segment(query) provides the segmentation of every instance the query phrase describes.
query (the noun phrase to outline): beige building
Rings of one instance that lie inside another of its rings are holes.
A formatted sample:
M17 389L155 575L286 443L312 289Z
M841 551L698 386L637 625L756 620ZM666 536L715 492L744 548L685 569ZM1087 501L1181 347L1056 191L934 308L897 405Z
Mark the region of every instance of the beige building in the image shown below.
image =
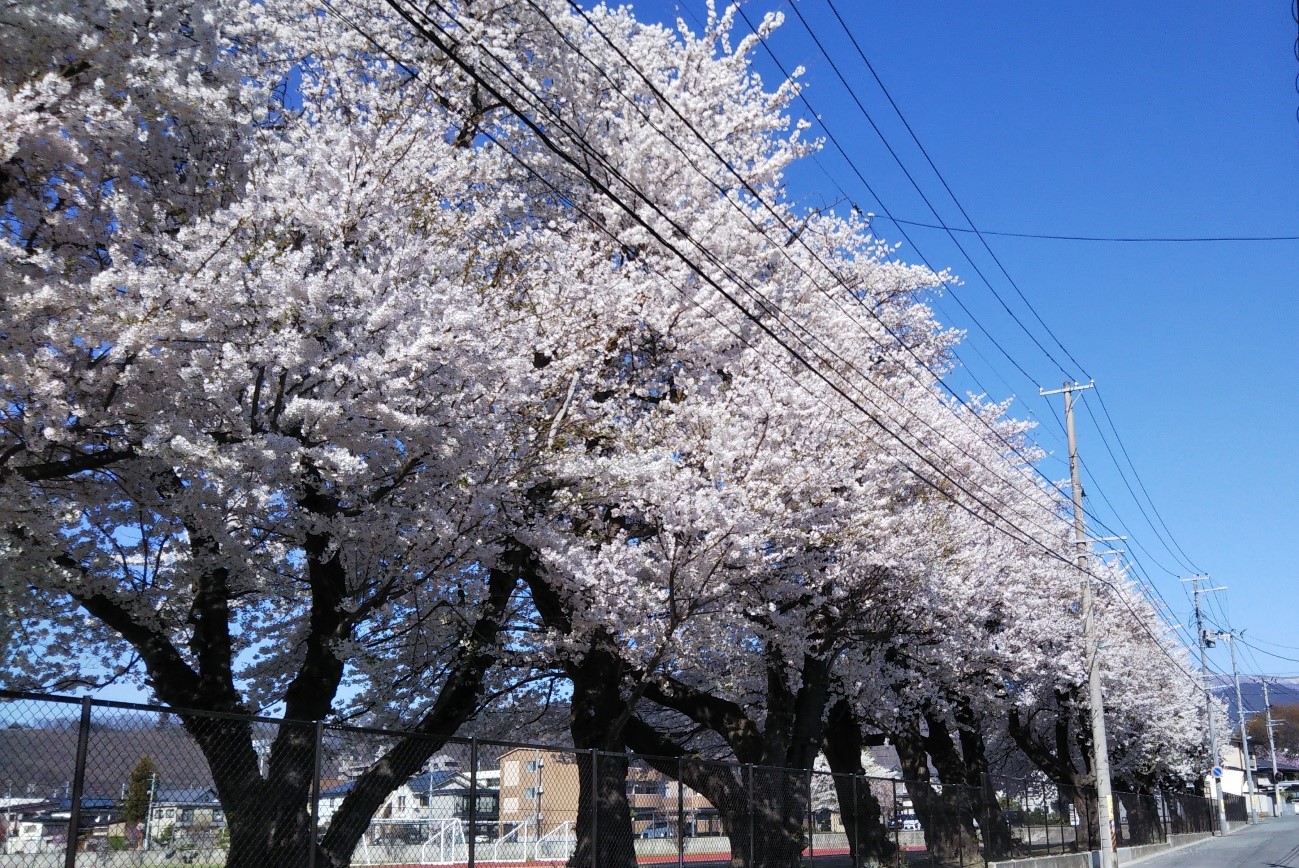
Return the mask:
M577 820L580 773L574 753L520 747L503 754L500 759L500 835L526 840L570 835ZM644 838L675 838L679 818L683 818L687 836L719 835L721 831L717 810L701 795L641 763L633 762L627 776L627 795L635 833Z
M521 841L534 841L548 835L561 834L576 822L579 774L574 754L561 752L526 748L509 750L500 757L500 792L499 811L500 837L510 836Z

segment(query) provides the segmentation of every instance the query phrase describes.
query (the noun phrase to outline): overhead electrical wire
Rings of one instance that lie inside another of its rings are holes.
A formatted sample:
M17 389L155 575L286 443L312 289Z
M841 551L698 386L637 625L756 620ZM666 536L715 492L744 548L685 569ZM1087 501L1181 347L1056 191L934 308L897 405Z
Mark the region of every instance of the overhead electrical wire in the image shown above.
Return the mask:
M1126 603L1126 599L1124 600L1125 606L1128 606L1130 610L1130 604ZM1102 581L1106 583L1108 583L1107 581L1103 580L1103 578L1102 577ZM1156 638L1156 642L1157 640L1157 638L1152 635L1152 638ZM1003 519L1004 521L1004 516ZM1148 633L1148 628L1147 631ZM1165 652L1167 652L1166 650ZM1174 661L1176 661L1175 659Z
M885 217L891 222L912 227L939 230L946 232L1026 239L1081 242L1121 243L1250 243L1299 241L1299 235L1259 235L1175 236L1130 236L1038 233L1033 232L1001 231L968 227L955 227L941 224L890 217Z
M1264 671L1268 667L1264 667L1256 655L1253 646L1246 644L1242 641L1241 643L1243 648L1242 656L1246 657L1250 666L1248 671L1252 674Z
M1139 473L1123 441L1111 414L1104 400L1103 390L1098 387L1095 391L1097 400L1101 407L1103 414L1128 465L1132 471L1133 477L1168 539L1172 546L1181 555L1192 573L1204 573L1203 569L1197 565L1181 547L1164 520ZM1097 431L1101 430L1097 423ZM1134 493L1133 498L1137 500Z
M921 151L923 153L931 168L942 183L949 195L956 204L972 227L974 225L968 214L955 195L937 167L932 160L909 123L906 119L900 108L893 99L887 88L877 74L867 58L865 56L856 40L838 15L837 10L834 10L837 18L839 18L840 22L844 27L845 31L849 33L849 37L853 40L854 45L857 49L860 56L870 70L874 78L900 118L915 142L917 146ZM1031 304L1011 277L995 254L987 244L986 241L983 241L984 247L997 263L1003 274L1012 284L1019 294L1021 298L1034 314L1034 315L1042 326L1047 329L1052 338L1065 354L1069 356L1070 360L1077 364L1077 361L1054 333L1049 328L1033 308ZM795 6L794 11L795 13L803 23L805 28L821 50L822 54L823 54L839 76L840 80L853 96L860 109L862 105L857 99L846 79L839 70L835 66L833 58L826 52L821 44L819 39L813 31L809 24L798 9ZM902 167L904 172L906 172L909 179L912 180L913 186L916 186L918 192L920 192L918 186L910 174L902 164L896 153L889 144L877 126L871 118L868 112L867 113L863 107L862 109L863 113L867 118L871 125L894 157L895 161L897 161L900 167ZM1172 611L1167 601L1159 591L1157 586L1150 580L1149 575L1145 576L1144 586L1148 592L1152 593L1157 597L1159 602L1166 611L1171 615ZM776 61L778 67L787 79L789 77L788 73L778 61ZM833 135L823 123L822 128L829 136L833 137ZM975 234L979 234L979 230L976 228L972 228L964 231L974 232ZM750 28L753 28L753 23L748 20L746 15L745 19ZM768 52L772 57L775 62L776 58L768 47ZM1117 510L1115 510L1112 504L1109 504L1112 511L1117 515ZM851 159L845 153L844 155L851 164ZM876 195L877 202L879 197L871 189L872 195ZM900 221L896 220L894 222L904 223L908 221ZM989 288L995 293L995 290L989 284ZM1158 611L1160 605L1156 605L1156 610ZM1109 449L1108 442L1106 444L1107 449ZM1123 468L1119 467L1121 474ZM814 116L819 116L813 111ZM965 257L969 260L968 253ZM929 204L927 198L925 204ZM1167 623L1172 624L1171 619ZM743 15L743 10L741 9L741 15ZM1142 505L1137 501L1139 507ZM1114 432L1117 438L1117 431ZM1083 367L1079 363L1079 368ZM1108 502L1108 498L1103 498ZM934 210L931 204L931 210ZM1137 500L1133 494L1134 500ZM871 188L867 185L868 190ZM833 3L829 4L833 7ZM827 176L830 176L827 171ZM942 227L934 227L937 228L944 228ZM965 252L962 247L962 252ZM972 259L970 264L973 264ZM1158 531L1155 532L1158 536ZM837 140L835 140L835 141L837 145ZM921 193L921 194L923 198L923 193ZM985 277L985 283L987 282ZM1116 467L1117 466L1117 459L1116 462ZM1142 546L1144 552L1144 546ZM981 235L980 238L983 240ZM980 276L982 277L981 271Z
M624 64L638 75L659 102L669 109L694 134L696 138L706 146L713 155L749 192L758 201L773 215L785 230L792 233L792 238L799 241L817 261L821 263L833 277L833 271L820 258L819 254L804 243L799 235L799 230L789 226L783 214L774 210L763 198L760 192L749 186L747 180L737 172L688 119L681 114L672 103L642 71L638 69L617 44L612 41L601 29L597 23L573 0L569 0L570 7L583 18L587 25L600 35L609 46L617 53ZM670 141L697 172L716 187L716 182L711 181L708 175L699 168L677 142L661 130L653 126L653 120L645 115L636 100L626 95L618 83L612 79L604 69L586 56L579 46L573 43L570 38L558 28L535 3L529 0L529 4L542 16L573 51L585 60L598 72L603 75L613 88L627 101L628 105L640 112L644 120L658 132ZM1157 596L1164 609L1171 613L1171 609L1149 577L1145 576L1142 586ZM1001 442L1023 457L1018 448L1010 442L989 423L980 416L976 415L994 435L999 438ZM867 312L901 345L907 347L880 318L867 308ZM937 383L943 387L959 401L960 397L943 382L941 375L937 372L929 370ZM789 260L824 293L823 289L816 282L816 278L792 260ZM960 447L949 440L939 432L942 437L968 457L977 461ZM918 363L927 368L927 364L921 360L908 347L908 351ZM754 229L761 233L765 231L750 220ZM979 462L986 469L994 475L998 475L996 471ZM1026 465L1036 467L1032 463L1026 461ZM849 287L843 286L845 290L851 291ZM1107 532L1115 532L1106 527ZM1159 611L1159 605L1154 608Z
M832 0L825 0L835 18L848 36L856 52L871 74L944 189L994 262L1027 308L1057 346L1085 377L1091 378L1084 367L1064 345L1037 311L1001 262L937 167L897 103L869 60L853 32L849 29ZM810 28L797 3L792 3L791 8L802 23L833 67L834 62L822 47L819 39ZM1068 375L1068 371L1030 335L1039 348ZM990 283L989 287L1009 313L1009 308L1002 300ZM1017 324L1024 328L1023 324L1012 314ZM939 213L930 206L937 219Z
M655 99L681 121L691 133L767 212L771 214L793 242L798 242L859 307L888 333L897 346L902 348L933 377L934 381L960 401L960 397L943 382L941 374L933 369L874 311L834 271L802 237L802 227L791 226L784 213L775 209L727 160L716 148L650 79L574 0L569 0L569 5L618 55L623 64L638 76L650 90ZM698 166L675 138L657 127L634 98L628 95L600 64L594 62L563 32L533 0L526 1L547 22L566 45L608 81L611 86L642 119L676 149L693 169L719 193L725 195L726 191ZM789 242L778 246L768 238L768 242L860 328L860 323L840 305L810 272L794 260L785 249ZM1000 480L1000 473L965 450L916 414L910 407L899 400L893 399L895 403L956 449ZM980 414L974 412L975 417L1008 448L1024 460L1026 466L1033 466L1017 445L1012 443ZM727 196L727 201L744 216L752 228L766 239L766 230L754 222L738 203ZM927 388L932 384L916 379L920 386ZM873 339L884 350L894 349ZM969 421L958 416L969 428ZM907 368L908 373L914 377L915 373ZM1001 502L1013 509L1018 507ZM841 361L846 361L830 350ZM865 378L865 372L856 371Z
M1009 353L991 334L964 304L954 292L952 297L975 324L994 344L1019 372L1028 379L1038 385L1030 373L1021 365ZM830 129L823 125L822 128L828 138L836 147L859 179L880 205L882 209L887 211L887 207L871 187L851 158ZM785 77L789 79L789 73L765 40L762 44L764 49L773 62ZM934 273L939 273L904 231L902 236L916 248L922 262ZM938 380L938 385L958 400L964 403L960 397L940 376ZM817 115L815 109L807 99L800 91L799 98L808 108L813 115ZM1044 475L1040 469L1033 465L1034 471L1043 478L1046 482L1054 487L1054 481ZM738 10L741 17L750 28L754 28L753 22L748 19L741 6ZM1099 523L1099 518L1093 515L1092 520ZM1022 456L1017 447L1011 447L1018 453ZM1059 428L1063 430L1063 423L1059 422ZM576 5L570 0L571 5ZM984 389L985 395L988 390Z
M865 54L861 46L834 5L833 0L827 0L827 4L856 49L857 54L870 72L872 76L905 127L919 150L947 193L971 227L969 231L979 236L984 247L991 256L1003 274L1015 289L1020 298L1028 307L1056 344L1080 370L1086 371L1082 366L1063 344L1032 306L1018 285L1009 274L1005 267L983 237L982 233L975 227L972 219L947 182L941 171L937 167L892 95ZM813 30L810 24L795 3L790 6L796 15L834 70L845 87L852 94L852 88L847 79L839 69ZM853 95L854 100L880 137L884 138L878 127L858 99ZM885 143L896 161L901 165L901 160L893 149ZM918 186L908 171L903 167L912 184ZM995 289L989 284L989 288L995 293ZM1118 514L1111 504L1111 510ZM937 211L930 205L932 211ZM1127 481L1125 475L1124 477L1125 484ZM1137 501L1139 508L1142 505ZM969 259L968 252L965 257ZM1109 449L1108 442L1105 447ZM984 276L979 271L980 277ZM925 204L929 204L927 198ZM960 248L964 254L964 248Z
M1050 550L1009 520L977 493L953 477L954 468L943 468L921 452L920 447L889 427L882 419L889 418L863 393L860 400L849 393L847 386L836 381L808 359L820 360L811 344L791 331L790 338L781 337L760 315L750 310L734 295L601 180L585 165L557 144L547 130L521 110L515 102L453 50L454 37L425 11L417 13L443 34L440 38L418 22L399 0L386 0L418 33L427 38L527 127L541 144L574 169L603 196L616 205L662 246L670 252L804 367L862 413L912 455L984 509L1021 534L1024 539ZM671 224L674 233L688 241L722 270L739 289L764 305L763 312L769 313L782 328L789 330L789 324L780 320L781 311L747 285L730 269L660 209L654 201L632 183L619 176L618 180L657 215ZM509 65L493 55L489 48L478 47L508 75L516 75ZM904 466L922 481L944 494L943 488L903 461ZM451 21L456 21L455 15L435 0L433 4ZM978 511L956 499L952 500L974 517L980 518ZM518 97L527 92L503 81ZM587 149L585 156L601 160L601 154ZM604 162L603 167L617 176L616 168ZM790 339L806 348L801 350L791 345ZM514 159L522 159L506 149ZM586 144L579 137L578 146Z
M867 68L899 118L905 127L907 131L947 193L971 227L968 231L978 236L985 249L1022 300L1055 343L1075 365L1085 372L1081 365L1049 327L1033 307L1031 303L983 237L983 233L977 228L964 207L927 151L899 106L871 63L855 36L835 7L833 0L825 0L842 28L851 41L859 57ZM890 153L919 192L919 188L914 178L902 163L896 152L888 143L877 125L856 95L848 80L824 46L822 42L796 4L791 4L791 8L795 15L800 21L838 77L841 82L872 127L884 142ZM1115 458L1115 465L1129 489L1134 501L1161 542L1176 559L1178 556L1160 534L1158 530L1150 519L1135 492L1131 490L1131 485L1123 471L1122 467ZM937 216L937 212L927 198L921 193L931 211ZM1110 422L1116 438L1119 436L1111 416ZM984 277L984 283L988 282L975 264L976 272L980 277ZM969 254L957 243L959 247L969 261ZM1173 539L1173 543L1185 558L1185 554ZM1097 430L1101 431L1102 439L1105 440L1103 430L1097 424ZM1105 443L1106 449L1112 453L1112 449L1106 440ZM1127 451L1120 441L1120 447L1126 456ZM1133 472L1136 476L1135 466L1131 465L1130 455L1128 464L1133 467ZM934 224L934 228L947 228L949 227ZM991 291L996 294L995 288L988 284ZM1016 322L1023 328L1023 324L1016 318ZM1151 582L1151 586L1158 593L1157 589ZM1034 341L1041 349L1041 343ZM1002 300L1003 308L1007 305ZM1146 495L1149 501L1149 494L1147 490ZM1162 516L1159 523L1163 524ZM1189 566L1190 559L1186 558ZM1144 491L1144 484L1140 485ZM1194 571L1193 564L1190 568ZM1117 516L1117 510L1113 510ZM749 22L751 28L753 23ZM1154 507L1151 501L1152 510ZM1165 532L1167 528L1165 523ZM893 219L890 215L889 219Z
M633 209L613 195L611 190L601 184L592 176L586 172L569 156L556 149L556 145L544 136L537 125L522 113L509 100L504 100L505 105L526 125L533 130L534 134L542 137L544 144L563 159L571 164L587 177L588 182L593 183L604 196L609 197L625 211L645 229L653 235L677 256L681 258L699 276L716 289L722 292L727 301L733 304L738 304L737 300L723 289L710 278L694 263L683 257L681 252L656 233ZM909 451L949 481L953 481L944 469L934 465L932 461L916 450L914 446L908 444L868 411L858 402L851 398L842 388L828 379L824 373L809 365L807 361L772 332L764 327L764 332L781 344L783 348L790 352L794 352L801 362L808 367L819 378L826 382L832 389L843 397L849 400L873 422L885 432L898 441ZM1119 599L1124 605L1137 619L1143 629L1156 643L1160 648L1185 674L1190 675L1181 662L1169 655L1168 651L1154 634L1150 632L1149 627L1131 607L1131 603L1127 600L1126 595L1119 593ZM452 54L446 45L438 45L452 57L458 65L482 85L488 88L497 99L503 99L502 95L495 90L460 59ZM419 30L423 30L401 9L397 5L398 0L388 0L389 4L394 6L408 21ZM632 185L628 185L629 189L640 196L651 209L658 210L653 202L646 197ZM1071 559L1064 557L1045 546L1046 553L1070 564ZM970 496L986 508L986 505L980 499L967 489L958 485L966 495ZM968 507L958 501L953 501L980 520L986 520ZM1002 515L993 510L993 514L997 516L1003 522L1023 532ZM1098 579L1104 584L1118 591L1118 588L1102 575ZM928 484L933 485L932 481L928 480L912 468L907 468ZM425 13L420 13L427 19L441 30L442 28ZM740 305L740 309L752 320L753 315ZM508 72L508 66L496 59L497 63L501 65ZM700 246L703 253L712 254L707 249ZM446 9L438 4L434 4L439 6L445 14L449 14ZM989 523L995 528L1002 529L994 522ZM598 156L592 152L588 152L588 156ZM677 231L681 231L681 227L676 227ZM485 52L491 57L490 51ZM660 216L665 217L662 213L658 212ZM1041 547L1041 542L1035 544ZM432 36L425 31L425 35ZM454 20L454 15L449 16ZM804 346L808 346L804 341ZM438 44L437 40L433 41Z
M1266 640L1255 637L1253 641L1285 650L1299 651L1299 646L1287 645Z
M796 3L789 5L804 26L831 69L843 85L852 100L922 200L934 215L936 219L940 219L937 209L882 131L830 53L824 46L819 36L808 25ZM991 292L1003 309L1036 347L1068 378L1077 379L1061 361L1057 359L1026 325L996 290L987 276L964 248L954 232L950 238L971 265L974 271ZM1086 371L1079 365L1076 369L1086 377Z
M904 461L899 462L921 481L932 487L977 519L1023 542L1029 542L1049 556L1070 564L1072 559L1057 552L1026 534L997 510L989 508L978 495L958 483L944 470L885 424L859 401L855 399L778 334L652 226L631 207L554 142L541 127L453 50L454 37L425 11L417 13L441 33L441 38L416 21L398 0L388 0L389 5L423 37L441 49L463 71L484 88L528 128L546 148L574 168L603 196L613 202L691 270L804 367L857 409L916 458L1001 521L991 520L951 495ZM1164 654L1186 674L1191 675L1150 630L1148 625L1133 609L1125 594L1119 592L1118 599L1134 616ZM654 204L640 190L623 179L623 183L654 210ZM480 45L480 49L509 72L509 67ZM1119 591L1105 576L1094 576L1102 583ZM440 4L434 3L453 22L456 17ZM519 155L504 149L513 158L523 163ZM706 256L712 252L694 242ZM810 347L803 339L797 339L805 346ZM588 156L599 156L588 150Z
M822 123L822 130L828 139L834 145L856 176L872 195L883 210L887 212L887 207L862 174L855 162L830 129ZM985 334L1020 373L1036 385L1040 386L1033 377L991 334L965 305L960 301L959 296L953 293L952 297L976 326ZM790 79L790 73L774 52L765 39L762 46L771 60L786 79ZM938 273L936 268L931 264L904 230L903 238L915 248L922 262L933 272ZM802 92L797 95L813 116L820 116ZM754 23L745 15L743 7L737 9L740 16L751 29L756 29ZM940 379L940 386L959 400L961 400L946 382ZM1043 474L1035 465L1034 469L1050 485L1055 486L1055 482ZM1100 523L1099 517L1093 514L1085 507L1084 510L1095 523ZM1056 417L1059 430L1064 431L1064 423Z
M956 303L974 325L998 350L1007 361L1029 382L1040 388L1040 383L992 334L973 313L948 282L944 282L944 287L948 289L949 297ZM822 128L828 139L844 159L853 174L875 200L884 214L889 216L889 209L837 138L823 123ZM923 264L936 274L942 273L928 261L907 232L899 229L903 239L915 249ZM763 39L761 46L786 79L790 79L790 73L776 56L767 41ZM804 93L800 91L799 98L807 107L813 116L819 116ZM741 6L737 6L738 13L751 29L755 29Z
M930 167L954 203L969 223L971 228L963 231L973 233L980 236L981 240L983 233L974 224L968 213L932 159L899 106L873 66L855 36L845 22L835 6L833 0L827 0L827 4L842 28L851 41L858 55L867 68L912 138L917 147L925 158ZM856 97L846 77L838 68L833 59L825 49L821 41L806 18L798 8L796 4L791 4L792 10L817 45L823 55L837 74L841 82L853 97L855 101L882 140L888 145L878 127L871 118L861 102ZM994 259L1005 277L1009 280L1016 291L1038 321L1046 330L1058 347L1081 369L1085 371L1082 367L1060 340L1050 329L1038 314L1020 288L1010 275L987 243L983 240L983 246ZM892 218L890 214L887 218L896 222L914 225L914 221L903 221ZM889 150L901 167L901 161L890 145ZM1111 417L1109 421L1117 439L1118 432ZM1144 509L1133 491L1133 498L1144 514ZM914 186L919 187L908 171L907 176ZM945 229L949 227L932 224L927 224L934 228L940 228ZM1158 537L1158 530L1154 528L1154 523L1147 520ZM1134 475L1136 474L1135 467L1128 456L1129 465L1133 468ZM1120 441L1120 447L1126 456L1127 451ZM1123 472L1116 459L1115 463L1121 474ZM746 18L746 22L752 27L752 22ZM1168 544L1161 539L1161 543L1167 546ZM782 74L786 71L781 66ZM1149 501L1149 494L1147 490L1146 495ZM1124 480L1126 485L1127 480L1125 475ZM903 172L907 171L903 165ZM1166 532L1168 527L1164 526ZM1144 484L1140 486L1144 489ZM1192 564L1191 569L1195 569ZM1108 409L1106 413L1108 418ZM1151 505L1153 510L1153 501Z
M1294 657L1283 655L1264 649L1244 640L1243 637L1238 637L1237 641L1246 648L1263 655L1276 659L1299 664L1299 657ZM1255 660L1254 662L1260 671L1264 668Z
M1163 538L1141 502L1116 454L1100 424L1100 420L1092 410L1090 404L1085 397L1081 402L1099 435L1105 451L1109 456L1130 496L1148 525L1165 548L1186 572L1199 573L1198 569L1188 561L1181 561L1178 554ZM1177 576L1184 573L1167 567L1146 550L1147 555L1162 569L1170 575ZM1111 512L1118 516L1118 510L1110 503Z

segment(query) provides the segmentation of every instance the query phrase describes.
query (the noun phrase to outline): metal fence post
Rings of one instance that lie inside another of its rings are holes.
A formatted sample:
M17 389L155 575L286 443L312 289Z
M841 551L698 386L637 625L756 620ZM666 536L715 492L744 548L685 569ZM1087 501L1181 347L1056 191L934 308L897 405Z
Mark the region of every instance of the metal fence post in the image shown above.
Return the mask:
M592 838L590 852L590 868L598 868L599 818L599 794L598 755L597 749L592 748L590 752L592 773L591 774L592 789L591 798L591 818Z
M891 780L892 790L892 821L894 832L895 856L895 866L901 866L901 857L900 834L901 822L899 810L898 793L898 783L896 779Z
M957 837L959 865L964 868L965 864L964 857L964 847L966 836L966 830L964 827L964 818L957 814L956 821L959 831ZM963 786L959 788L965 789Z
M469 834L467 842L467 868L474 868L476 861L476 847L478 820L477 772L478 758L478 745L476 737L470 737L470 763L469 796L467 811Z
M860 852L860 830L861 818L860 801L858 791L859 775L853 774L851 778L852 811L853 825L853 838L851 844L853 868L859 868L861 859Z
M1041 811L1044 829L1044 835L1046 847L1046 852L1049 856L1052 851L1052 847L1050 835L1049 807L1046 800L1046 792L1044 784L1040 799ZM1031 793L1032 782L1030 781L1026 783L1026 790ZM1063 849L1063 840L1062 842L1062 851Z
M1166 789L1161 792L1161 810L1163 826L1167 842L1171 842L1171 835L1174 834L1171 807L1168 801L1169 794ZM1212 836L1212 824L1208 828Z
M814 844L815 826L813 787L814 779L814 771L810 768L807 773L807 817L808 839L808 851L809 859L815 859L815 848Z
M748 854L747 865L752 866L756 860L755 842L756 806L754 790L754 769L752 764L746 764L748 779L747 793L748 797Z
M684 865L685 834L684 781L684 757L678 757L677 772L677 861L679 868Z
M83 796L92 708L92 701L89 696L82 697L74 775L72 786L70 812L64 863L66 868L75 868L77 843L79 834L81 807Z
M323 721L316 721L314 728L314 763L311 790L311 803L310 808L311 824L308 860L308 868L316 868L319 843L319 807L322 761L323 729Z

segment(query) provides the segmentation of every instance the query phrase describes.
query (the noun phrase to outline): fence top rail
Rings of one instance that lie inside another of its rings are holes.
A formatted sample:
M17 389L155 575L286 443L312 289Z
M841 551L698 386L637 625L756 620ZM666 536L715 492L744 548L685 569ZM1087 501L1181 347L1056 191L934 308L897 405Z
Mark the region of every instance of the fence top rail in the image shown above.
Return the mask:
M909 786L924 786L937 783L945 787L969 787L963 784L944 784L940 781L915 781L902 778L859 775L757 764L694 756L658 756L627 751L608 751L526 742L521 742L362 726L342 723L269 717L245 713L186 708L97 698L91 697L91 707L221 719L284 726L320 727L329 731L385 737L441 739L444 743L468 746L478 744L517 750L533 750L542 753L603 757L654 762L715 766L742 772L746 770L805 776L813 774L826 777L846 777ZM79 706L85 702L85 697L38 693L0 688L0 701L27 701ZM1186 798L1200 798L1210 802L1215 800L1192 790L1165 786L1146 793L1115 790L1115 795L1151 796L1157 793ZM994 776L994 784L1023 786L1030 785L1054 787L1052 782Z
M149 704L96 698L90 698L92 707L158 713L232 720L281 725L300 725L306 727L314 726L315 722L311 721L261 716L248 712L231 712ZM33 701L72 705L80 705L85 697L78 697L11 690L0 688L0 700Z

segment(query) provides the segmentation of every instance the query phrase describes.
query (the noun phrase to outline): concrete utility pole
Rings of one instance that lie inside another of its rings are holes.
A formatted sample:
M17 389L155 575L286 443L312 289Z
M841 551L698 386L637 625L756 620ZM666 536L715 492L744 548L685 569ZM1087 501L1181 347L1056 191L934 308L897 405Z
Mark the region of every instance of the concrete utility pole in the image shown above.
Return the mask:
M1267 680L1263 679L1263 684L1268 742L1271 759L1273 794L1273 806L1272 815L1276 817L1281 815L1279 795L1280 791L1278 787L1279 775L1273 731L1274 726L1270 711L1271 706Z
M153 827L152 823L154 810L154 802L158 781L158 777L156 771L151 774L148 796L147 810L144 829L144 849L149 851L151 844L151 840L153 832Z
M1084 652L1088 670L1089 701L1092 735L1093 759L1092 766L1096 780L1100 841L1099 868L1116 868L1117 852L1114 830L1114 816L1103 701L1097 655L1092 582L1087 570L1088 541L1085 532L1083 493L1079 470L1073 408L1073 391L1093 388L1094 383L1083 385L1066 381L1060 390L1039 391L1044 396L1063 393L1071 479L1077 564L1082 574L1082 610L1084 625Z
M1248 823L1257 824L1258 820L1256 801L1256 794L1247 737L1245 712L1241 692L1236 651L1236 636L1233 632L1220 634L1230 643L1234 682L1237 702L1239 727L1242 743L1242 760L1247 788L1248 800Z
M1206 649L1214 644L1203 624L1200 603L1200 594L1202 590L1210 592L1227 590L1223 587L1201 589L1200 585L1201 575L1181 580L1192 582L1195 610L1195 621L1199 647L1201 686L1205 696L1205 705L1211 754L1210 761L1210 772L1211 784L1219 821L1219 830L1224 836L1227 831L1227 821L1220 777L1211 773L1218 768L1221 761L1220 752L1213 712L1212 695L1207 685L1207 668Z

